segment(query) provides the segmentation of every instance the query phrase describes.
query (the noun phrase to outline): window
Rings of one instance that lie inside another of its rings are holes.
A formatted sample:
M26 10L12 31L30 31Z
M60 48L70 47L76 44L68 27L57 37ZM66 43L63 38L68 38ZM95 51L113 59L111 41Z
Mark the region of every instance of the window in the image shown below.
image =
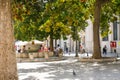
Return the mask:
M117 35L118 37L117 32L117 22L115 22L117 21L113 22L113 40L117 40L118 39Z
M101 39L104 41L108 41L108 36L104 37Z

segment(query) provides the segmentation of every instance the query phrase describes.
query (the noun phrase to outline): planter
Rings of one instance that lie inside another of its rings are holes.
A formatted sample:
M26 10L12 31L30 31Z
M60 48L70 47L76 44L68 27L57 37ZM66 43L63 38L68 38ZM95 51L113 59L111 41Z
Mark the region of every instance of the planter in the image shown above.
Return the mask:
M48 52L48 56L51 57L53 56L53 52Z
M28 58L28 54L26 53L21 53L23 59L24 58Z
M16 53L16 58L21 58L21 56L22 58L21 53Z
M39 53L35 52L37 53L32 53L34 57L34 58L38 58L39 57Z
M39 52L38 55L39 58L43 58L44 56L44 52Z
M49 58L48 52L44 52L44 56L47 61Z
M34 59L34 57L33 53L29 53L29 57L30 59Z
M59 54L60 59L63 55L62 51L60 54L59 52Z

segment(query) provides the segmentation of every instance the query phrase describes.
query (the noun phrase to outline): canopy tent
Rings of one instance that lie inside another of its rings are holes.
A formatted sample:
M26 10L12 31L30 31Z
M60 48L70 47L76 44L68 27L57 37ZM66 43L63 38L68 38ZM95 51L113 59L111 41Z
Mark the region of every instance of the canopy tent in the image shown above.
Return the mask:
M33 40L28 43L32 43L34 41L35 44L44 44L44 42L37 40Z
M19 45L20 46L28 44L28 42L26 41L17 41L16 40L15 45Z

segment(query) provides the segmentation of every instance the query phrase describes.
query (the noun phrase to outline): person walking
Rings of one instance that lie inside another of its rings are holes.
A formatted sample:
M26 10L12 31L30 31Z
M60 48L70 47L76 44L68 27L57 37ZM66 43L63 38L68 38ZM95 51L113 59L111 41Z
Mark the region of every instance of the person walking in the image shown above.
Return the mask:
M68 53L68 47L66 47L66 53Z
M106 44L103 48L103 54L107 55L105 54L107 54L107 49Z

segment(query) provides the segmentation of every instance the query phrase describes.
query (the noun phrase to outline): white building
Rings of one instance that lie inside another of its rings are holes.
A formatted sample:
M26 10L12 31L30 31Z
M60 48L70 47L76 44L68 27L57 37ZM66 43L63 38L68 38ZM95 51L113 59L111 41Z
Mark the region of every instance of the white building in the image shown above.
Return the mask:
M108 46L107 47L107 51L110 52L111 52L111 49L110 45L111 41L116 42L116 49L117 53L120 53L120 25L118 20L117 22L111 23L110 24L110 29L112 33L108 35L108 36L104 38L100 38L101 48L101 52L104 45ZM89 52L93 52L93 25L91 21L89 19L88 21L89 25L86 29L85 32L86 33L85 36L85 44L86 50L87 48Z

